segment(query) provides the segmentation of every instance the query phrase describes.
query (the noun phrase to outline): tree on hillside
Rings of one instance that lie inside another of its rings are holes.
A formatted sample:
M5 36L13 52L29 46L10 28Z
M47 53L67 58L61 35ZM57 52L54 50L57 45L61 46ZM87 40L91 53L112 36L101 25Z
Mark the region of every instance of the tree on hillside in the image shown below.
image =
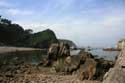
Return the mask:
M40 32L35 33L31 33L34 32L30 29L28 29L24 30L23 27L22 27L19 25L14 23L14 24L9 20L5 18L2 18L0 15L0 43L3 43L5 45L17 46L21 46L28 47L26 46L41 48L48 48L51 43L57 43L58 41L55 34L52 30L48 29Z
M13 25L12 22L9 20L5 18L2 18L0 15L0 42L2 42L6 45L23 46L21 45L26 46L23 44L27 42L26 41L29 39L24 39L27 37L24 37L30 35L31 30L26 31L28 30L25 31L20 25L14 23Z

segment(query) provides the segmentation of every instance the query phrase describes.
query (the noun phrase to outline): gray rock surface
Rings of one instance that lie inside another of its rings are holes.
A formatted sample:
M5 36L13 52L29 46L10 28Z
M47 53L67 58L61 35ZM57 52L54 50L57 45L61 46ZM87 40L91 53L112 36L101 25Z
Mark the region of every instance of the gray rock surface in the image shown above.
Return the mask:
M122 49L122 50L118 56L118 60L117 58L116 63L114 67L115 68L110 69L105 75L102 83L125 83L125 49Z

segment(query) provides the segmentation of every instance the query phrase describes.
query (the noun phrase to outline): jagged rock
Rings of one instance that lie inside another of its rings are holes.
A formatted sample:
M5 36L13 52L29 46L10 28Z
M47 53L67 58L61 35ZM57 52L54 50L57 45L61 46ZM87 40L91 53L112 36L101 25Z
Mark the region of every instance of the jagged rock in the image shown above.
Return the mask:
M81 64L85 64L83 63L86 62L86 60L92 58L93 60L93 57L91 53L87 52L86 52L82 50L79 54L79 55L68 56L65 60L65 69L66 71L71 73L78 70Z
M97 67L95 68L97 68L96 71L96 76L95 74L96 79L101 80L102 81L105 74L105 73L109 71L109 69L113 67L114 65L114 61L107 60L101 59L95 59L97 63Z
M96 68L97 62L93 59L89 58L91 59L87 59L84 64L80 65L79 74L79 79L82 80L86 79L91 80L93 79L95 74L96 74Z
M49 47L48 52L47 56L48 55L47 61L48 61L47 65L51 65L53 62L54 61L58 60L56 59L64 58L68 56L70 56L70 49L68 44L60 43L61 44L55 43L57 44L53 44Z

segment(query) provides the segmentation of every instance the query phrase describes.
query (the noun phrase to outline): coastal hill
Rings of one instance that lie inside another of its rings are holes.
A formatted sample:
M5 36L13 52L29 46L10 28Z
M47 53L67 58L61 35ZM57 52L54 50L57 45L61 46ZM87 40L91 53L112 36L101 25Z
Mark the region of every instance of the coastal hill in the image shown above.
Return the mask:
M30 45L30 39L32 34L32 30L30 29L25 29L21 26L18 24L10 22L12 21L5 18L2 18L0 15L0 45L5 46L14 46L18 47L16 46L21 47L29 47Z
M57 43L58 42L57 38L55 34L52 30L48 29L37 33L35 33L32 35L31 42L32 44L31 45L38 48L48 48L51 43Z
M0 46L10 46L14 47L12 46L17 47L32 47L44 49L48 48L51 45L49 44L60 42L68 43L70 46L71 47L76 47L75 43L69 40L63 39L57 39L56 35L55 35L54 31L53 31L49 29L44 30L36 33L32 33L34 32L30 29L25 29L21 26L18 24L10 22L12 21L5 18L2 18L0 15Z

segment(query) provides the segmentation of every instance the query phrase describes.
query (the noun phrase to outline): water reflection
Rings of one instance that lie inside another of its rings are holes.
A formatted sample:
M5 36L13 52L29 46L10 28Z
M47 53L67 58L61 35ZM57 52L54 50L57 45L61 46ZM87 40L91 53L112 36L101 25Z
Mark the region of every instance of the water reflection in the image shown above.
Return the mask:
M103 51L103 49L96 49L92 50L84 50L89 52L93 54L92 55L96 56L94 57L97 58L104 58L106 60L115 60L115 58L119 53L119 51ZM80 50L72 50L70 51L71 55L75 55L79 54Z
M24 51L22 52L12 52L8 53L0 54L0 63L7 64L14 63L18 63L21 62L19 63L24 62L26 64L36 64L40 62L47 57L46 53L47 55L46 51Z
M26 64L37 64L47 58L47 52L45 51L25 51L21 52L14 52L8 53L0 54L0 64L10 64L13 63L11 64L15 63L16 64L24 62ZM104 51L101 49L98 49L89 51L90 52L95 56L98 58L103 58L107 60L115 60L115 57L120 53L117 51ZM72 56L73 55L77 55L80 51L81 50L74 50L76 51L71 51Z
M95 49L97 50L92 50L88 51L90 52L95 56L98 58L103 58L107 60L115 60L115 58L119 53L119 51L104 51L101 49Z

